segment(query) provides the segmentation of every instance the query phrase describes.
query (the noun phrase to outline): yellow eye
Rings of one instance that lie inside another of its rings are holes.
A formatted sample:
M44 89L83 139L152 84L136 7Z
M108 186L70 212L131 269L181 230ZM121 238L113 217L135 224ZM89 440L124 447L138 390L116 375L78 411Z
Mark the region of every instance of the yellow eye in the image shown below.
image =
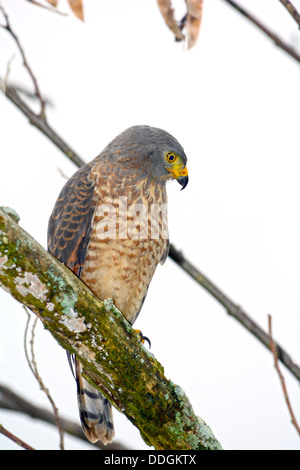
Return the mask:
M167 162L170 163L174 163L176 161L177 157L177 155L172 152L168 152L165 157L166 157Z

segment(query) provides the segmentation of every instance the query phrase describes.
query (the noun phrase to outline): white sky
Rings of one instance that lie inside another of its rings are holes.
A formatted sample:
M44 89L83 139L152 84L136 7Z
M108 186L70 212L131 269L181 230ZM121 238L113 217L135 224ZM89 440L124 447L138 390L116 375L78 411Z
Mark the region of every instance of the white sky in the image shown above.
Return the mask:
M164 128L179 140L187 153L190 183L182 193L178 184L169 184L169 228L171 241L202 271L267 331L267 314L272 313L274 338L299 362L300 253L299 182L300 159L299 144L300 69L297 63L221 0L205 0L201 32L195 49L186 51L183 45L175 42L160 15L155 0L85 0L85 22L47 12L22 0L2 0L15 31L20 38L43 93L55 103L47 112L49 121L62 137L87 161L95 157L116 134L133 124L147 124ZM151 338L152 352L165 367L166 376L183 388L197 413L208 423L225 449L299 449L299 438L291 423L271 354L241 326L208 294L171 261L157 269L142 311L135 325ZM64 181L58 169L70 176L77 168L29 123L26 118L0 93L0 142L1 168L0 205L13 207L21 217L20 225L45 246L48 218ZM26 316L21 306L1 289L0 294L0 380L35 403L47 407L48 403L31 374L24 357L23 339ZM62 415L78 420L75 385L64 352L41 326L36 335L36 354L40 372ZM239 0L280 36L300 50L299 29L278 0ZM0 410L0 423L37 449L58 449L58 433L50 426ZM10 80L31 89L31 83L11 37L0 28L0 77L5 75L8 62L12 56ZM115 411L116 439L131 449L147 449L136 428L121 414ZM282 366L292 406L300 422L299 386L289 372ZM88 444L66 436L66 448L91 448ZM17 448L7 439L0 435L0 449ZM177 0L178 18L184 14L184 2ZM60 0L60 10L67 11L66 1ZM300 10L300 0L294 0L295 6Z

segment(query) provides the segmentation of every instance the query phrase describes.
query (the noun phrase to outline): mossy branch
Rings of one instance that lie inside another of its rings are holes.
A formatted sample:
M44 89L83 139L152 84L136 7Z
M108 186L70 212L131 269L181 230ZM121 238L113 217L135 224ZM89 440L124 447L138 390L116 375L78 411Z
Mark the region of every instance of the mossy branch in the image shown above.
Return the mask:
M164 376L163 366L140 343L137 335L123 316L110 300L101 301L66 267L54 258L13 220L5 209L0 210L0 285L16 299L29 308L40 318L44 325L63 348L77 355L85 366L86 377L102 390L118 410L124 413L133 424L138 427L145 442L157 449L187 450L206 449L222 449L209 427L202 419L196 416L188 399L180 387L174 384Z

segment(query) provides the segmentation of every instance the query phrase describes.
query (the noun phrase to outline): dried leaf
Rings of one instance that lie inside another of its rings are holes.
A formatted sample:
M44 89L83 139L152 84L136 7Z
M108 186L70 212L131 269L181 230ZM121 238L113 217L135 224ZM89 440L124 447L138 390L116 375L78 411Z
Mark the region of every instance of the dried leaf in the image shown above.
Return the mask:
M58 0L46 0L48 3L55 7L57 6Z
M188 49L192 48L195 44L197 40L199 34L200 28L201 23L202 13L203 0L186 0L187 8L187 27L188 45Z
M180 41L184 39L185 37L182 32L178 25L174 16L174 11L171 6L171 0L157 0L158 6L163 17L166 23L171 30L175 35L176 39Z
M68 0L69 5L73 12L77 17L83 21L83 9L82 0Z

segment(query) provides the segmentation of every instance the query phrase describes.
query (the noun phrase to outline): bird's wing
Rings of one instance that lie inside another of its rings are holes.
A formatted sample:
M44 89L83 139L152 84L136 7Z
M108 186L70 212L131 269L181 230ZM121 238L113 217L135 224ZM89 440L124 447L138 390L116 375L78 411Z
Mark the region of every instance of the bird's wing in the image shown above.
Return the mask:
M57 200L50 218L48 228L48 251L55 257L66 265L80 278L83 263L84 265L91 233L95 208L95 204L93 200L94 190L94 183L89 177L92 167L91 163L84 166L73 175L63 188Z

